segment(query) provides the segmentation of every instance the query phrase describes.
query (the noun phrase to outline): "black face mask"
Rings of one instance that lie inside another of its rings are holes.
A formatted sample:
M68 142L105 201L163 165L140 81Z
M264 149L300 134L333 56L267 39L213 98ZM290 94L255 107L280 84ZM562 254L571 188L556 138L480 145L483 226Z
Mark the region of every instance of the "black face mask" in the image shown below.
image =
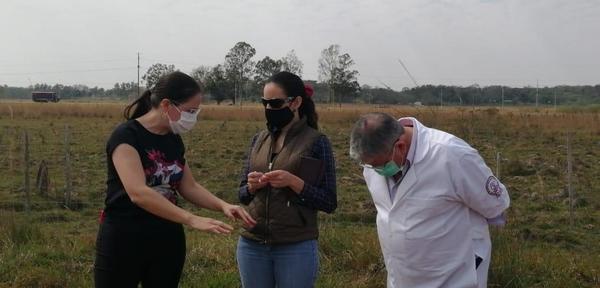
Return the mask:
M294 119L294 112L291 111L290 107L286 107L284 108L275 110L271 109L265 109L265 114L267 121L267 129L273 134L277 134L287 125Z

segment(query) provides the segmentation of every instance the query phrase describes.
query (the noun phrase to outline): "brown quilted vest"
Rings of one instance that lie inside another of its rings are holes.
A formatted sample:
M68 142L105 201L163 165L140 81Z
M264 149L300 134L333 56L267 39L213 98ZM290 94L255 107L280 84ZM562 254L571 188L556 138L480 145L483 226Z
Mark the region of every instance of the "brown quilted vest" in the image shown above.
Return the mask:
M246 208L254 219L257 220L257 225L251 229L242 231L242 237L268 244L280 244L291 243L318 238L317 210L302 205L303 200L294 191L287 187L283 188L274 188L269 185L256 191L253 199ZM269 168L271 157L273 138L267 130L260 132L250 154L250 171L267 172L277 170L285 170L301 178L307 171L300 172L300 164L303 156L311 157L311 150L314 143L322 133L308 126L305 117L297 122L290 128L285 137L283 147L273 161Z

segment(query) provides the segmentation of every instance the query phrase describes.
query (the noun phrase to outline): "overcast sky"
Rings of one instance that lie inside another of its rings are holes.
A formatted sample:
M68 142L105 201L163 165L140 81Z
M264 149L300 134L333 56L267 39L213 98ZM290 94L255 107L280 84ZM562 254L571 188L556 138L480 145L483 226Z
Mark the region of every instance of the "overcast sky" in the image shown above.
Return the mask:
M507 0L455 1L445 0L323 0L317 1L273 0L269 1L247 0L109 1L89 0L0 0L0 84L20 86L43 82L110 87L116 82L136 81L136 53L141 52L142 75L149 65L158 62L173 64L183 72L190 72L194 67L222 63L227 52L237 41L246 41L257 49L256 61L265 56L280 58L293 48L304 63L304 79L318 79L318 59L322 50L334 42L355 59L360 84L380 85L384 83L396 89L414 86L397 59L402 59L418 84L489 85L535 86L537 80L541 86L563 84L600 84L600 0L552 0Z

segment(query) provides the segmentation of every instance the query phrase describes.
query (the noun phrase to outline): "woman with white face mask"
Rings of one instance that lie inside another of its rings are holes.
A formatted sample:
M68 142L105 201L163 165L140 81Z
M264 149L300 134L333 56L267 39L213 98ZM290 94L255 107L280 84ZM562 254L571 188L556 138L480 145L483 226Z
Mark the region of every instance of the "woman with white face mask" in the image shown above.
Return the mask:
M200 207L222 212L230 218L242 220L247 227L252 227L256 223L245 210L239 206L229 204L218 198L195 181L184 156L185 150L180 134L191 130L196 123L202 99L202 89L194 79L182 72L174 72L160 78L157 84L128 106L125 111L126 122L122 123L113 132L106 145L108 167L107 194L96 244L95 287L137 287L141 283L143 287L177 287L185 259L185 238L182 223L197 230L220 234L230 234L233 228L223 222L195 215L177 206L179 196Z

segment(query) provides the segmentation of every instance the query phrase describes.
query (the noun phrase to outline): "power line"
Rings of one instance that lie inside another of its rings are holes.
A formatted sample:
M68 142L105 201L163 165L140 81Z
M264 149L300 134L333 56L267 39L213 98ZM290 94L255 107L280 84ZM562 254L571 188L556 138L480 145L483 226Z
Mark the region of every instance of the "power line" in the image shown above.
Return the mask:
M33 63L27 63L27 65L32 66L44 66L48 64L52 64L56 63L63 64L69 64L92 63L98 63L121 62L126 62L130 61L130 58L115 58L111 59L92 59L72 61L66 61L57 59L53 60L49 60L37 61ZM14 58L13 60L0 60L0 64L4 67L12 67L23 66L23 63L13 64L5 64L14 62Z
M112 68L90 69L75 70L71 70L51 71L42 71L28 72L8 73L4 73L0 72L0 75L19 75L40 74L51 74L72 73L79 73L96 72L109 71L113 71L132 70L137 68L135 67L116 67Z
M152 58L141 57L142 60L145 60L149 62L161 63L170 64L177 64L177 65L193 67L197 67L199 65L191 64L190 62L174 61L168 61L164 59L160 59Z
M389 90L393 90L391 87L382 81L378 80L383 86Z

